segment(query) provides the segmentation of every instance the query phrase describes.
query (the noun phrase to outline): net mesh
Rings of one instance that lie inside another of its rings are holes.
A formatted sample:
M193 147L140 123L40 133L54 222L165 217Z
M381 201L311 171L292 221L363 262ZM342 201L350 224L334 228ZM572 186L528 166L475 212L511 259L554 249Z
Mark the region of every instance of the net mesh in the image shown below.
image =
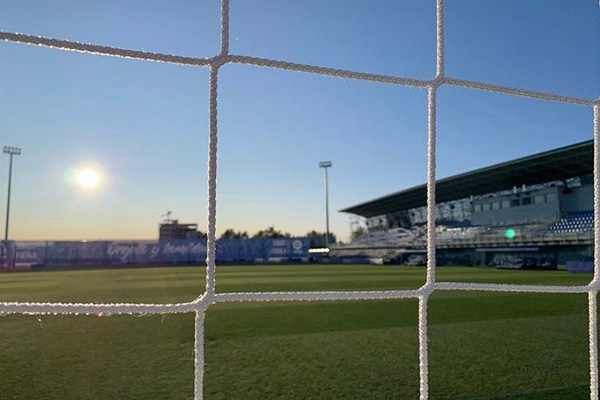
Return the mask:
M229 55L229 0L222 0L221 13L221 52L212 58L198 58L148 52L0 31L0 40L99 55L208 68L210 72L209 101L208 207L206 291L192 302L172 304L108 303L56 303L0 302L0 314L84 314L91 315L195 313L195 366L194 399L203 399L204 353L204 320L206 311L210 305L220 302L263 301L330 301L416 298L419 302L418 312L420 379L420 399L428 399L428 352L427 317L428 299L434 291L443 290L542 293L588 293L589 323L590 399L598 400L597 295L600 288L600 244L594 243L594 277L588 285L570 286L495 284L456 282L436 282L435 194L436 156L436 92L443 84L590 107L593 111L594 149L594 234L596 238L600 233L600 105L600 99L590 99L566 96L449 77L444 74L444 0L436 0L436 76L429 80L352 71L241 55ZM337 77L427 89L428 93L427 199L427 279L423 286L415 290L229 293L215 293L215 283L217 156L218 126L217 121L218 77L220 68L229 62Z

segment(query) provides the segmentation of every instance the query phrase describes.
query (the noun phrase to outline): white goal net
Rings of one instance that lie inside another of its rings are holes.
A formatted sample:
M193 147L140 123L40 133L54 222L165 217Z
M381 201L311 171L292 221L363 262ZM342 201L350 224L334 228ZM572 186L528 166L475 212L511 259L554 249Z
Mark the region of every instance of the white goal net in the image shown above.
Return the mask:
M222 0L221 21L221 49L219 54L211 58L198 58L163 54L89 44L9 32L0 31L0 40L94 54L205 68L210 70L209 105L208 203L208 231L205 292L194 301L174 304L144 304L112 303L107 304L0 302L0 314L82 314L93 315L195 313L195 400L203 399L204 353L204 320L207 309L213 304L220 302L261 301L326 301L417 298L419 302L418 316L420 376L420 399L428 399L428 300L432 293L439 290L551 293L589 293L589 351L591 400L598 400L597 297L600 286L600 244L594 243L594 277L587 286L561 286L440 282L436 281L435 195L436 157L436 94L442 84L584 106L593 109L594 149L594 236L600 236L600 99L589 99L565 96L454 78L444 75L444 0L436 0L436 76L427 80L343 70L229 53L229 0ZM427 267L426 284L415 290L236 293L215 293L216 215L218 116L218 83L220 67L230 63L243 64L337 77L419 88L428 91L427 201Z

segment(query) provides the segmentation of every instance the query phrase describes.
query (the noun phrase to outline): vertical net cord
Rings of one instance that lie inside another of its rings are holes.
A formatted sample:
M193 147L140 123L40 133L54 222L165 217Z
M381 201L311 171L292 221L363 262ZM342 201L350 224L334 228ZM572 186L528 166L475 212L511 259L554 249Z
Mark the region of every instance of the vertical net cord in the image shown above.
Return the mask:
M598 385L598 343L597 298L598 292L597 288L600 277L600 243L597 241L600 236L600 97L593 107L594 152L593 162L594 192L594 275L590 285L593 288L589 291L588 298L588 315L589 347L590 369L590 400L599 400ZM600 0L598 3L600 12Z
M437 0L436 3L436 78L440 79L444 77L445 73L445 66L444 23L444 0Z
M436 241L435 234L435 209L436 203L435 198L436 184L435 180L436 174L436 107L437 87L433 84L428 89L428 140L427 153L428 157L427 164L427 258L426 286L432 286L435 282Z
M195 340L194 344L195 364L194 395L195 400L202 400L203 396L204 361L204 323L206 311L209 305L214 302L216 282L216 240L217 182L218 106L218 71L229 51L229 0L222 0L221 7L221 52L209 66L209 122L208 187L208 210L206 287L203 302L200 302L195 317Z
M217 132L218 126L217 122L218 76L218 72L221 65L218 58L223 56L219 55L216 62L210 65L209 70L209 142L208 146L209 150L208 161L208 217L207 240L207 254L206 289L205 296L209 304L213 301L215 294L215 266L216 244L216 210L217 170L217 149L218 137Z
M590 363L590 400L598 400L598 362L597 339L597 290L591 290L588 295L589 303L588 310L589 308L589 341Z
M590 284L593 288L589 292L589 346L590 368L590 400L598 400L598 359L597 336L598 325L597 318L597 297L598 291L596 288L600 279L600 243L597 241L600 236L600 103L593 106L594 147L594 276Z
M229 54L229 16L230 13L229 0L222 0L221 15L221 55L223 56Z
M419 349L419 363L420 385L420 400L428 400L428 342L427 319L428 295L419 296L418 317Z
M215 263L216 247L216 189L217 167L217 111L218 65L210 65L210 72L209 127L209 149L208 172L208 220L206 272L206 290L199 307L196 312L195 327L195 400L202 400L202 389L204 369L204 359L203 355L204 337L204 319L207 306L214 301L215 295L215 273L216 267Z
M198 351L203 349L204 336L203 333L203 323L206 306L214 301L215 295L215 273L216 267L215 263L216 249L216 188L217 166L217 111L218 65L211 65L210 70L209 129L209 149L208 172L208 220L206 272L206 290L204 296L205 301L200 303L200 307L196 312L195 335L195 392L196 394L195 399L202 400L202 384L204 368L203 351Z
M443 83L444 75L444 7L443 0L436 0L436 76L428 88L428 132L427 161L427 274L424 294L419 297L418 321L419 335L420 400L427 400L429 387L428 374L429 369L428 362L428 300L431 293L435 290L436 271L436 239L435 235L436 175L436 114L437 88Z
M427 306L429 295L433 290L435 283L436 246L435 241L435 173L436 107L436 86L431 86L428 90L428 158L427 181L427 274L424 294L419 297L419 354L420 376L420 400L428 400L428 357Z
M194 345L195 365L194 388L194 400L202 400L203 396L204 361L204 324L206 307L198 310L195 315L195 338Z

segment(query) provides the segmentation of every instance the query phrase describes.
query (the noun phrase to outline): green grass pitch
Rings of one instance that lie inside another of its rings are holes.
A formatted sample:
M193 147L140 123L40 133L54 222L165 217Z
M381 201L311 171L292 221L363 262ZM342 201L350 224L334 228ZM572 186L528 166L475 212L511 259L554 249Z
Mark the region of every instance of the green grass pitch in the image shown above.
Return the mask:
M206 360L205 399L417 399L419 386L416 300L386 301L257 303L230 303L211 306L206 317ZM430 399L589 399L587 294L520 294L469 292L435 292L429 301ZM158 316L38 316L12 315L0 317L0 399L190 399L193 395L193 314ZM167 267L157 268L0 274L0 301L163 302L190 301L204 289L204 267ZM417 288L424 282L424 267L325 265L218 267L216 288L218 292ZM439 281L451 281L572 285L588 283L590 275L570 275L563 271L500 271L489 268L441 267L436 274Z

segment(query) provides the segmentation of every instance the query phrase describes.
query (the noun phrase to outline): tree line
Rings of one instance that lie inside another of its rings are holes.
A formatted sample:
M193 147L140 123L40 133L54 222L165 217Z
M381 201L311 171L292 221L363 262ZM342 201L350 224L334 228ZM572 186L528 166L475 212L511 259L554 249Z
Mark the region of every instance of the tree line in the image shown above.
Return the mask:
M228 229L223 232L220 236L221 239L235 239L258 238L287 238L291 237L291 233L284 232L274 228L274 226L271 226L266 229L260 230L252 235L249 235L247 231L237 231L234 229ZM312 230L305 235L310 239L315 238L325 238L325 233ZM329 235L329 243L336 243L336 238L335 234L331 233Z
M246 231L237 231L234 229L226 229L219 237L219 239L239 239L262 238L276 239L277 238L287 238L292 237L290 233L280 231L274 228L274 226L271 226L266 229L260 230L252 235L251 235ZM309 240L310 247L325 247L325 240L326 232L319 232L312 230L305 235ZM331 244L337 243L336 235L330 232L328 239L328 243ZM207 234L198 230L198 238L207 238Z

